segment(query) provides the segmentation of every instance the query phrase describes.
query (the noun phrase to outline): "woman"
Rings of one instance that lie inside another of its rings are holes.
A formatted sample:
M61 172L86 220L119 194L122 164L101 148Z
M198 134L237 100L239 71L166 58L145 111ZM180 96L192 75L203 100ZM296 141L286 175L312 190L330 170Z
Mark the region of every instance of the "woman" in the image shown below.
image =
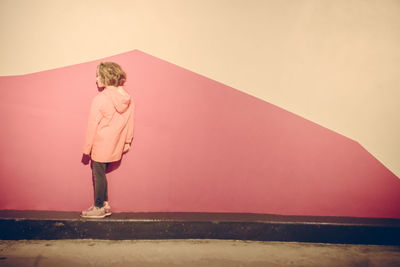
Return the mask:
M108 197L107 180L105 175L107 166L111 162L119 161L123 153L127 152L130 148L133 137L134 115L134 106L131 97L127 91L122 87L126 80L126 74L119 65L113 62L101 62L97 68L97 84L99 88L104 88L92 101L86 135L86 139L83 153L90 156L92 160L92 169L94 181L94 204L88 210L82 211L81 216L85 218L102 218L111 215L111 208L108 203Z

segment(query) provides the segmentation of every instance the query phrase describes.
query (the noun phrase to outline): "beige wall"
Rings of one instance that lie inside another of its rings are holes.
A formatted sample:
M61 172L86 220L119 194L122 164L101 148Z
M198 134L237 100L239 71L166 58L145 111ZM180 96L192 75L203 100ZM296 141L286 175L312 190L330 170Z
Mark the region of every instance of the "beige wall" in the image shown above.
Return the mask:
M125 0L104 1L54 0L0 0L0 38L1 42L0 59L0 75L24 74L83 62L137 49L171 62L263 99L356 140L391 170L400 178L400 87L400 0L337 0L333 1L315 0L156 0L129 1Z

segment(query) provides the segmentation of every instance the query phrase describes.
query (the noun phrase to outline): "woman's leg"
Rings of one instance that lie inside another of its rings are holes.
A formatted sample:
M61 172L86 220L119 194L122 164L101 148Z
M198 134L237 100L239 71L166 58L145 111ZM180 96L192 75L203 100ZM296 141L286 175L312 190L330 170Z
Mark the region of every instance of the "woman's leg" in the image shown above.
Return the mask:
M103 207L103 204L105 200L105 197L108 197L106 192L107 190L107 183L106 174L105 176L106 171L107 163L102 163L94 161L92 161L92 169L94 181L94 193L95 191L94 204L95 206L100 208Z
M108 201L108 183L106 175L105 178L105 186L104 197L104 201ZM106 163L106 165L105 169L106 171L109 164L110 163L108 163Z

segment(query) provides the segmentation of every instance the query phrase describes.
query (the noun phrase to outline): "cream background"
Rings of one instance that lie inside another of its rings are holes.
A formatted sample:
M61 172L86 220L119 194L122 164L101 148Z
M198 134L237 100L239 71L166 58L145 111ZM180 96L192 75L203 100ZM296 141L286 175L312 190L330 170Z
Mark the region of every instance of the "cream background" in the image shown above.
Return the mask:
M400 0L274 0L106 0L0 0L0 75L20 75L80 63L138 49L253 95L288 110L357 141L400 178L400 102Z

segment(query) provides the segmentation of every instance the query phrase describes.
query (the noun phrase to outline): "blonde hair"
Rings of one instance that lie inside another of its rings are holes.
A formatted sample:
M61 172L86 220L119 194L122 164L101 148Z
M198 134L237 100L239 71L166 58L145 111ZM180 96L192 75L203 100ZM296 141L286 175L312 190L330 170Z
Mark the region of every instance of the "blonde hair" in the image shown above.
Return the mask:
M113 62L101 62L97 67L97 71L99 76L100 76L102 82L107 86L121 86L125 83L126 79L126 74L118 64Z

